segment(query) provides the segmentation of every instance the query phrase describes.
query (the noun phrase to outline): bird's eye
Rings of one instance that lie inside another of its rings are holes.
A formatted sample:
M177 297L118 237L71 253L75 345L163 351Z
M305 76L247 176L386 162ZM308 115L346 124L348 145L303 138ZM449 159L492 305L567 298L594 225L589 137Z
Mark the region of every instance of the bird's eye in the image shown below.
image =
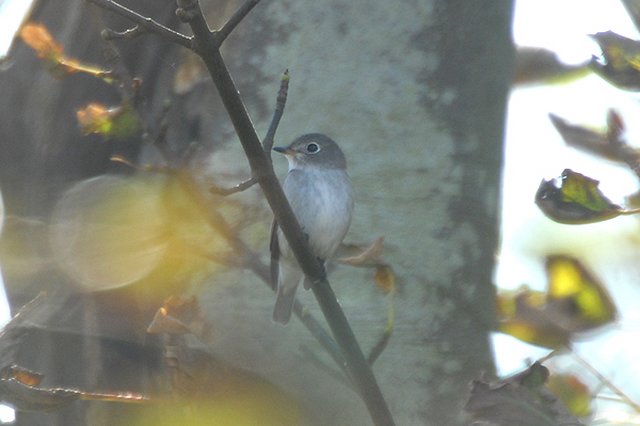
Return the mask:
M320 148L318 144L313 142L307 145L306 148L307 153L314 154L320 151Z

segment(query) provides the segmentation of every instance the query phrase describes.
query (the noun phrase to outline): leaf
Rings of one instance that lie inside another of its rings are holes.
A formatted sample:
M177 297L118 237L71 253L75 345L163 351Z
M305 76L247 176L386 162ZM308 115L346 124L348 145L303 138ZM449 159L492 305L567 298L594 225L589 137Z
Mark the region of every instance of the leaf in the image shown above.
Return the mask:
M394 291L396 286L395 281L395 275L392 268L387 265L376 266L376 270L374 276L374 280L378 287L386 294L388 294Z
M127 104L110 108L98 103L91 103L84 108L76 112L76 116L81 129L85 135L94 133L111 138L121 139L135 135L140 130L140 122L138 114L132 106Z
M549 378L548 387L551 393L558 397L572 414L578 417L588 417L593 413L592 406L593 397L589 389L576 375L570 374L552 374Z
M547 298L545 293L532 291L525 286L515 292L501 291L498 295L497 311L498 319L497 331L510 335L522 341L535 345L553 349L569 347L571 339L571 332L563 328L546 315L544 309Z
M598 44L603 52L601 57L592 59L590 66L597 74L614 86L625 90L636 91L640 90L640 42L622 36L611 31L600 32L591 36Z
M623 209L606 198L598 188L598 181L566 168L560 178L561 187L557 187L555 180L543 180L540 185L535 197L535 202L545 215L554 221L565 224L583 224L599 222L613 218L624 213Z
M0 396L3 401L7 402L19 410L26 411L48 411L61 408L80 398L79 392L73 390L63 389L45 389L32 386L24 383L11 375L13 366L3 369L1 373L3 377L0 380Z
M572 332L588 331L615 321L617 314L616 308L604 285L576 259L565 255L552 255L547 257L546 264L546 269L549 282L548 287L547 314L564 328Z
M570 124L565 120L553 114L549 114L549 118L556 129L562 137L565 143L569 146L600 157L608 160L626 164L640 163L640 151L628 145L624 139L625 125L620 115L614 109L610 109L607 118L607 128L601 131L593 130L583 126Z
M129 392L107 392L103 393L87 392L75 389L59 388L45 388L37 387L44 376L15 365L10 365L0 370L0 398L4 401L9 403L20 411L49 411L59 409L79 399L86 400L108 401L134 403L148 402L149 398L145 395Z
M609 143L609 139L606 132L599 132L582 126L569 124L567 121L553 114L549 114L549 118L556 129L560 134L567 145L604 158L615 161L624 161L619 157L618 148Z
M565 408L561 402L544 386L549 376L548 370L537 361L524 371L507 378L494 381L489 383L477 380L473 382L469 398L466 404L465 409L475 421L494 426L560 426L579 426L583 424Z
M63 56L63 47L55 41L45 26L40 24L30 23L26 23L20 31L20 36L25 43L35 51L38 58L57 61Z
M36 52L36 56L45 62L45 66L51 74L58 78L79 72L85 73L101 79L108 83L113 83L113 73L110 71L84 64L78 60L66 57L63 51L63 46L56 41L44 25L29 22L25 24L20 31L20 36L24 42Z
M359 253L346 257L342 257L336 260L340 263L358 267L363 267L378 266L384 264L382 257L384 246L384 237L380 236L370 246L364 249L360 247L354 247Z
M7 378L7 376L13 378L23 384L30 386L38 386L41 382L44 376L43 375L20 367L15 365L12 365L6 369L3 373L3 377Z
M593 330L613 322L617 316L617 310L603 284L577 260L565 255L551 255L546 258L546 268L548 283L546 292L535 292L524 286L515 292L503 291L499 292L497 300L498 330L529 343L554 349L568 347L572 339L577 338L576 334Z

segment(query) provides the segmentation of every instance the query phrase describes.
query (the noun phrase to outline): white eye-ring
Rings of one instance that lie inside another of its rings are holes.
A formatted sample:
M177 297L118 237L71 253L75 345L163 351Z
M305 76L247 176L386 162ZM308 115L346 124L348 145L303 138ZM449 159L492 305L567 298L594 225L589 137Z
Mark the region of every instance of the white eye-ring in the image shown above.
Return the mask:
M306 145L306 152L310 154L314 154L320 151L320 147L317 143L313 142L312 142Z

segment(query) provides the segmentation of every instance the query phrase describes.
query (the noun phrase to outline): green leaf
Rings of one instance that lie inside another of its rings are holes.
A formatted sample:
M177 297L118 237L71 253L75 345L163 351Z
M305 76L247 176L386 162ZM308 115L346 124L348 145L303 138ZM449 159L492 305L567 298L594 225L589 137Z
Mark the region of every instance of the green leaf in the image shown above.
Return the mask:
M625 213L621 207L613 203L602 194L598 188L598 181L566 168L560 177L561 187L556 186L556 180L542 181L535 197L535 202L545 215L554 221L565 224L582 224L593 223L607 220Z
M97 103L91 103L84 108L77 111L76 114L77 120L84 134L90 134L94 133L102 135L109 138L123 139L133 136L139 131L141 126L140 119L135 109L128 103L114 107L110 107Z
M600 32L591 36L598 44L602 51L602 57L593 59L590 66L597 74L614 86L625 90L640 91L640 42L622 36L611 31Z

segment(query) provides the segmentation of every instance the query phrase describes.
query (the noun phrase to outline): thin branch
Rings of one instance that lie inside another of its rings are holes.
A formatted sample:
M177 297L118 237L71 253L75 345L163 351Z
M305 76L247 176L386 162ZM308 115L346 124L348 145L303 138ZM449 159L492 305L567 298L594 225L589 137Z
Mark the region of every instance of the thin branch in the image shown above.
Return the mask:
M163 25L148 17L145 17L127 8L112 0L85 0L98 6L106 10L108 10L129 20L148 31L148 32L157 34L170 41L190 49L192 48L192 39Z
M236 27L248 14L259 2L261 0L247 0L229 19L217 33L218 43L222 44L224 41Z
M594 367L577 353L575 351L571 351L571 355L584 367L592 374L602 383L632 408L638 413L640 413L640 405L634 401L602 374Z
M387 346L393 332L395 324L395 289L392 289L388 296L387 323L382 334L377 343L373 346L366 361L372 366Z
M257 183L256 179L252 177L230 188L225 188L214 185L210 185L209 190L213 194L225 196L237 193L245 190L251 187Z
M276 107L266 136L262 143L263 149L269 158L273 145L275 133L283 115L287 98L289 79L289 75L288 70L285 70L281 79L281 83L276 100ZM252 177L230 188L224 188L213 185L210 187L209 191L215 194L225 196L237 193L245 190L251 187L258 182L256 178Z
M148 33L148 31L138 25L124 31L120 32L107 28L101 32L101 36L104 40L109 41L119 39L131 39L136 38L144 34Z
M289 73L287 68L282 75L281 82L276 101L276 107L267 133L262 143L263 149L269 159L270 157L270 152L273 146L275 134L280 121L283 115L288 93L289 77Z

